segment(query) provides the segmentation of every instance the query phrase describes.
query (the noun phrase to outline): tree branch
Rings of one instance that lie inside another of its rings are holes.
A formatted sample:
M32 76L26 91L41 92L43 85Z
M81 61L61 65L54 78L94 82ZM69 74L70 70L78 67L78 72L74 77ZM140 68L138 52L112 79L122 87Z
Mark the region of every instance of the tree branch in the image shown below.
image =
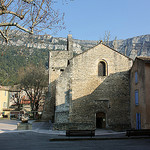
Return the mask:
M6 8L8 8L13 1L14 0L10 0L6 5Z
M5 40L7 44L9 38L6 36L2 30L0 30L0 33Z
M0 26L1 28L3 27L2 31L0 31L0 36L1 34L4 39L8 39L8 33L10 29L15 30L15 29L19 29L30 34L33 34L34 31L37 32L45 30L46 28L50 30L53 29L58 29L58 28L62 29L61 26L64 26L63 21L63 17L64 15L57 13L60 11L55 11L55 8L53 11L53 1L51 0L0 0L0 18L1 16ZM53 26L56 25L58 26ZM57 1L59 0L55 0Z
M32 24L32 30L31 28L32 32L35 25L36 24L40 14L40 12L44 3L44 0L42 0L42 2L39 9L36 17L34 22Z
M7 14L11 14L16 16L20 18L21 20L24 19L25 15L31 10L29 9L23 16L22 14L23 10L21 10L21 15L20 15L15 12L10 11L6 10L0 10L0 15Z
M1 10L0 13L0 15L5 14L10 14L14 15L18 17L22 20L24 17L24 15L20 15L14 12L5 10Z
M21 0L27 3L30 3L34 1L35 0Z
M33 34L33 31L31 31L21 26L17 23L0 23L0 27L5 26L15 26L20 29L24 31L30 33L28 34Z

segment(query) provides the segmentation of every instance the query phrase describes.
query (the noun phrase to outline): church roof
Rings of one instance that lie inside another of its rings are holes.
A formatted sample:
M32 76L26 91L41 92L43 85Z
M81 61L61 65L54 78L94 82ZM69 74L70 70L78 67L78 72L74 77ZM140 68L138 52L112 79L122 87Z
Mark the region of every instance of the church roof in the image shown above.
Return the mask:
M107 47L113 51L114 51L119 54L122 55L127 58L131 60L134 60L129 57L123 54L112 48L102 43L104 42L100 41L100 43L99 43L93 47L84 51L84 52L77 55L72 58L73 60L73 58L78 56L88 51L101 44L102 44L102 45Z
M142 60L146 62L150 62L150 56L139 56L136 58Z

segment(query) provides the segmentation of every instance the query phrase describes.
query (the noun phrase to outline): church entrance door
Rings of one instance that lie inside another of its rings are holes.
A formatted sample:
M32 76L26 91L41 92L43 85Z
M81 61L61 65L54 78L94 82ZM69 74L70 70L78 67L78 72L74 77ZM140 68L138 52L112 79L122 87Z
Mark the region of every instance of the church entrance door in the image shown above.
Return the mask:
M102 112L98 112L97 114L96 112L96 128L101 128L99 129L106 128L106 114Z

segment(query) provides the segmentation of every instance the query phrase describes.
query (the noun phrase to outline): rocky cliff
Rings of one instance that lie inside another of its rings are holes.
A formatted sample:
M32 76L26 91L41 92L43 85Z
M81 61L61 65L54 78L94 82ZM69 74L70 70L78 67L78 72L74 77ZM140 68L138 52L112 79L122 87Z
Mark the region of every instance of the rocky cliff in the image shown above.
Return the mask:
M3 40L4 39L0 39L0 84L3 85L11 85L16 84L18 83L18 79L17 75L20 68L20 67L24 67L31 63L36 65L40 62L42 62L48 69L48 56L49 50L67 50L67 39L65 38L57 38L50 35L31 35L20 32L17 33L12 31L10 40L7 46ZM139 36L131 38L124 40L118 40L110 41L108 45L118 51L134 59L137 56L150 56L150 35L142 35L144 36ZM94 41L80 40L74 39L73 49L75 54L78 54L98 44L99 41Z
M150 35L141 35L143 36L139 36L131 38L124 40L120 40L112 41L109 43L110 47L111 47L128 56L133 59L135 59L136 56L150 56Z
M67 48L67 39L62 37L58 38L54 37L50 35L31 35L21 32L16 32L18 33L12 32L11 36L12 35L8 45L11 46L11 45L16 46L21 46L26 47L31 49L34 48L39 49L58 50L66 50ZM131 38L124 40L118 40L110 41L109 44L110 47L134 59L137 56L150 56L150 35L142 35L144 36L139 36ZM88 49L98 44L98 41L82 40L80 40L74 39L73 49L75 53L79 54L80 53L83 51ZM5 44L2 39L0 42L0 44L5 45Z

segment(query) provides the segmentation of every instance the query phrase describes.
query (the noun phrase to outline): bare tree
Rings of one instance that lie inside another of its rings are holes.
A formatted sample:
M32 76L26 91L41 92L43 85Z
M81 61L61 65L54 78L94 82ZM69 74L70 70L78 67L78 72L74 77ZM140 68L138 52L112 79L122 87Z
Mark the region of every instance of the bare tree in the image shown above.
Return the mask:
M9 31L12 30L21 30L30 34L37 33L41 32L46 29L52 30L53 29L60 29L64 27L64 23L63 20L64 14L59 12L58 10L54 9L55 2L59 0L0 0L0 33L7 43L9 39Z
M110 37L110 31L105 31L104 39L104 43L105 45L109 45Z
M19 111L21 107L20 100L20 91L13 92L15 91L10 91L10 96L11 94L10 101L10 102L13 106L15 104L18 108Z
M40 64L39 66L31 65L30 65L24 69L25 68L20 69L19 73L20 85L22 90L24 90L27 94L30 100L31 110L34 111L38 111L39 105L39 103L45 91L46 87L48 87L48 73L46 73L46 71L44 67Z

